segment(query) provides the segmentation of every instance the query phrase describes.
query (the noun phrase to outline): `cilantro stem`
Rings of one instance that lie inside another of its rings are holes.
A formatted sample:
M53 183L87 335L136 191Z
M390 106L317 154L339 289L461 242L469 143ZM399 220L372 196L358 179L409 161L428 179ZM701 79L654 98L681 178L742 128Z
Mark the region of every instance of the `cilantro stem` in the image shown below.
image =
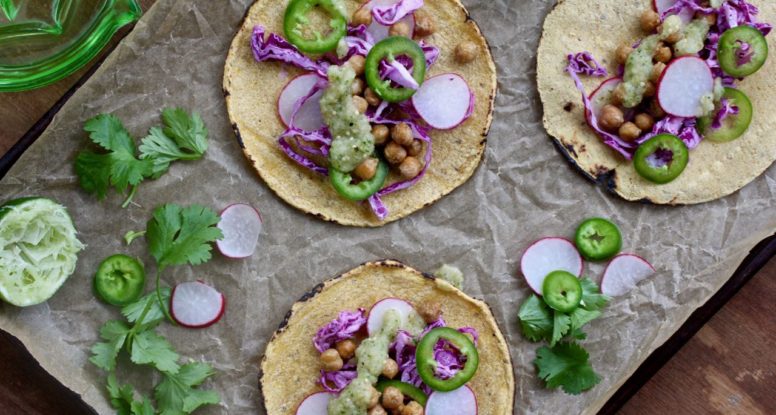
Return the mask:
M133 186L132 186L131 190L126 200L125 200L121 206L121 208L126 208L128 207L137 191L138 187L137 185Z
M160 307L168 320L174 325L178 325L172 317L168 309L167 305L163 300L161 292L160 281L161 274L165 267L157 268L156 277L156 292Z

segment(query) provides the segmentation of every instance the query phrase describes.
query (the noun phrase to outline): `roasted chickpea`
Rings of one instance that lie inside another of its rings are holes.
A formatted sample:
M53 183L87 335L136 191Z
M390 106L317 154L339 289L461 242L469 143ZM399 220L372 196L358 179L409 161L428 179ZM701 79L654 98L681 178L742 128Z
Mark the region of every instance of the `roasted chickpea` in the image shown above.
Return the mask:
M656 92L656 88L655 84L651 82L646 82L646 87L644 92L644 96L650 98L655 96Z
M381 395L379 391L373 387L372 388L372 392L370 400L368 404L367 408L370 409L377 407L379 404L380 397Z
M681 31L677 31L672 33L664 39L665 42L669 44L674 44L678 42L684 38L683 34Z
M411 35L409 26L403 22L398 22L391 26L389 30L389 36L396 36L409 37Z
M364 92L364 97L369 105L372 106L379 106L381 102L380 98L371 88L367 87Z
M365 85L363 80L362 79L357 77L354 81L352 85L352 95L361 95L363 94Z
M645 113L641 113L636 116L634 122L639 129L643 131L647 131L652 129L654 125L654 118L650 115Z
M401 415L423 415L424 413L423 407L417 402L415 401L411 401L407 405L406 404L402 410Z
M350 66L355 72L357 77L363 75L365 70L365 57L360 55L354 55L346 61L346 65Z
M478 50L478 46L473 42L465 41L460 43L456 46L454 55L456 60L460 63L467 63L471 62L476 58Z
M353 14L351 23L355 26L363 25L367 26L371 25L373 18L371 10L365 7L361 7Z
M403 146L402 146L392 141L385 146L384 153L386 159L390 164L394 165L398 165L402 163L405 159L407 157L407 153Z
M419 314L428 325L438 320L441 314L441 306L438 302L432 301L424 301L421 303L416 305L416 308Z
M369 408L368 415L389 415L381 405L378 405L374 407L370 409Z
M612 94L611 99L611 103L614 105L620 105L624 102L625 94L624 85L620 83L615 89Z
M394 141L399 144L403 146L407 146L411 145L414 139L412 129L407 123L401 122L393 127L391 132L391 136Z
M406 146L406 149L409 156L417 157L421 154L423 149L423 145L421 141L416 139L408 146Z
M625 121L623 111L616 106L612 105L606 105L602 108L599 122L600 126L606 130L611 131L617 131L622 125Z
M336 343L335 348L343 360L346 361L353 357L355 353L357 346L355 342L351 339L347 339ZM375 158L371 160L376 160Z
M383 125L374 125L372 128L372 133L376 145L381 145L386 143L388 139L390 134L390 130L387 126Z
M364 181L372 179L376 175L377 168L379 161L375 158L368 158L362 162L355 168L353 172L355 176Z
M321 354L321 360L323 367L324 371L330 372L335 371L341 370L344 364L342 359L336 349L328 349Z
M628 142L631 142L635 140L640 136L642 131L632 122L626 122L620 127L619 132L619 137Z
M651 71L650 81L657 83L667 66L664 62L658 62L654 64L652 72Z
M362 97L357 95L353 95L355 96L352 96L353 103L359 113L364 114L367 110L369 106L369 105L365 98Z
M403 160L399 166L399 170L402 177L407 180L414 178L421 172L422 166L420 162L416 157L408 156Z
M658 47L654 55L654 59L658 62L667 63L671 61L673 54L671 48L665 45Z
M630 55L634 49L630 45L624 44L616 49L615 55L615 59L618 64L625 65Z
M389 358L386 359L382 373L382 375L389 379L393 379L398 373L399 369L397 362L393 359ZM406 163L406 158L405 161Z
M401 415L402 410L404 409L404 405L402 404L396 408L391 411L391 414L394 415Z
M706 19L710 26L716 25L718 17L716 13L710 14L708 14L696 13L695 18L704 18Z
M659 14L653 10L647 8L642 14L640 18L640 23L642 30L650 33L655 32L657 28L661 23Z
M414 34L415 37L425 37L430 35L435 32L435 25L433 20L422 9L415 11L414 16L415 21Z
M397 408L403 405L404 397L402 392L398 388L391 386L385 388L382 395L382 406L386 409L392 410Z
M653 99L649 107L649 114L653 116L656 119L660 119L664 118L667 114L666 113L659 104L659 103L657 99Z

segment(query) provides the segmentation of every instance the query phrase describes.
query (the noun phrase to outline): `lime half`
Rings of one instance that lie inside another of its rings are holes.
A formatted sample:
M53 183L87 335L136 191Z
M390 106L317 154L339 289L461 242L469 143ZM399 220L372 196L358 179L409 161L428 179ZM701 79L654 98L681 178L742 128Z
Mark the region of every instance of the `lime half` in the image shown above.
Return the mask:
M73 223L65 208L51 200L43 198L23 198L11 201L0 207L0 298L16 306L28 306L41 303L52 297L68 277L74 272L77 260L77 254L85 247L77 238Z

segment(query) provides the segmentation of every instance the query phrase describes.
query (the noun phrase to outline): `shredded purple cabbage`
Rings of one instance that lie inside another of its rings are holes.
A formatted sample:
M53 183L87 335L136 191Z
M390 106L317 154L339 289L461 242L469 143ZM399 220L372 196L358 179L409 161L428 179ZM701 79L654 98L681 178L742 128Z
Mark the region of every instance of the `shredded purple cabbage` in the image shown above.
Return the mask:
M399 86L413 90L417 90L420 86L408 69L408 67L403 64L401 57L389 62L383 61L380 64L380 74L382 79L389 79Z
M358 55L366 57L373 46L376 43L374 37L367 30L367 26L363 25L357 26L349 26L347 35L344 40L348 47L348 51L343 57L339 58L332 56L331 59L340 65L345 62L353 56Z
M348 311L341 312L337 318L333 320L325 326L318 330L313 340L315 348L321 353L333 347L337 342L353 338L359 331L365 327L367 320L364 309L360 309L354 312Z
M699 145L703 138L697 131L695 118L685 118L668 115L660 121L656 122L651 131L639 138L636 142L639 145L660 134L669 134L674 135L683 140L689 149L693 149Z
M421 0L401 0L390 6L377 6L372 9L372 13L375 20L379 23L385 26L390 26L401 20L408 15L423 7L425 1Z
M730 116L737 115L739 112L739 107L732 104L730 100L726 98L722 98L721 103L721 108L715 115L711 126L713 129L717 129L721 128L725 119Z
M663 12L660 17L662 21L663 20L670 15L678 14L684 10L690 10L694 13L696 12L707 15L716 13L718 11L716 9L709 7L703 7L694 0L677 0L675 4Z
M420 40L419 45L424 52L426 60L427 69L431 67L437 60L439 56L440 52L439 48L425 42L426 41Z
M325 77L329 64L323 61L314 61L303 54L294 46L277 34L272 33L265 40L265 27L258 25L254 27L253 34L251 38L251 46L255 60L259 62L270 61L279 61L284 62L305 70L315 72L320 76Z
M343 390L357 377L357 366L349 361L339 371L327 372L323 370L320 371L321 376L319 380L320 385L328 392L336 394L340 393Z
M590 52L580 52L568 56L569 64L566 70L572 70L577 74L583 74L589 76L600 77L604 77L608 75L607 70L597 62Z

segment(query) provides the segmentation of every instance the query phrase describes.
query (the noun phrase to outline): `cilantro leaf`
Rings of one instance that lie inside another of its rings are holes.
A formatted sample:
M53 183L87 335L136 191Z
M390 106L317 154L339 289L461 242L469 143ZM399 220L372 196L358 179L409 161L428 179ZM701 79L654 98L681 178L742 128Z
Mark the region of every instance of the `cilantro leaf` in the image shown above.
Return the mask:
M537 358L533 361L537 368L539 377L545 381L548 388L554 388L561 387L567 393L576 395L595 386L601 379L594 371L589 362L589 355L580 345L573 343L561 343L551 348L545 346L537 349Z
M202 154L193 154L187 153L180 149L176 143L170 138L166 136L161 128L155 127L149 130L149 135L143 139L139 148L141 152L141 159L149 159L153 161L153 178L158 178L168 170L171 162L183 159L196 159L201 158Z
M172 265L182 265L188 263L192 265L197 265L208 261L211 257L211 243L222 237L222 231L215 226L219 221L218 215L210 209L197 205L193 205L185 208L172 204L168 204L155 209L152 219L148 222L146 238L152 256L156 259L159 269Z
M96 343L91 349L92 355L89 360L98 367L107 371L111 371L115 369L117 356L125 342L130 329L125 323L118 321L112 320L105 323L100 330L100 337L107 342Z
M178 146L191 152L201 156L208 148L208 131L198 113L193 113L190 117L184 109L179 108L171 109L169 108L162 111L162 118L165 125L164 131L165 135L172 138Z
M608 296L601 294L600 290L597 284L588 278L582 278L580 282L583 290L583 294L581 302L582 307L590 311L600 310L607 305L610 300Z
M172 415L189 414L201 406L209 404L216 404L220 402L217 392L194 389L214 373L209 365L202 363L189 363L181 367L177 374L164 373L164 378L155 389L155 395L161 415Z
M530 340L536 342L544 339L548 339L552 338L553 322L552 310L537 295L533 294L525 300L521 306L518 315L521 325L523 335Z
M108 376L107 381L107 388L109 395L111 406L116 410L118 415L130 415L132 411L131 407L134 400L134 390L131 385L127 385L119 386L115 373L111 372Z
M169 342L152 330L148 330L135 334L131 349L131 361L138 364L151 364L162 372L177 373L180 367L177 363L179 356L173 349Z
M122 308L121 312L130 323L136 323L142 314L146 307L151 307L140 324L148 327L152 327L161 322L165 316L157 298L156 293L153 292L146 295L135 302L128 305ZM170 287L160 288L161 294L164 304L168 304L171 293Z
M563 313L557 311L553 311L553 326L552 333L550 341L551 346L553 346L558 342L568 333L571 326L571 320L569 316Z
M569 316L570 318L571 330L576 331L580 329L585 325L591 321L599 317L602 313L597 310L590 311L583 308L579 307L572 312Z
M150 399L144 396L142 401L132 401L131 407L132 415L155 415L156 412L151 403Z

